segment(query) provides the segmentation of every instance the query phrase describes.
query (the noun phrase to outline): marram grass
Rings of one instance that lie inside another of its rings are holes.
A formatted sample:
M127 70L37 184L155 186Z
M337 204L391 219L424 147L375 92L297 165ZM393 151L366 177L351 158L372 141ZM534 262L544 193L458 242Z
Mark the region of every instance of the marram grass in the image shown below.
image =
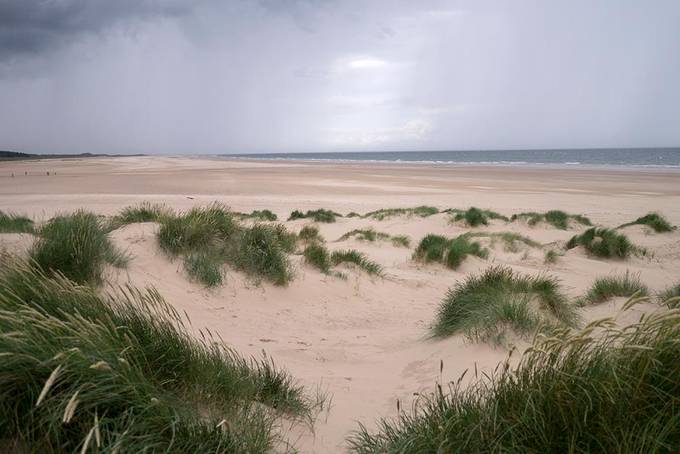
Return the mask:
M627 329L616 329L611 318L594 322L577 333L565 328L552 330L549 337L539 335L516 367L510 367L508 362L500 364L493 373L479 378L475 372L475 380L471 386L461 386L462 378L447 385L438 385L434 394L419 396L412 411L403 411L395 418L381 420L372 432L362 425L349 439L350 451L358 453L514 453L601 452L624 453L674 453L680 444L680 375L680 309L648 315Z
M602 303L614 297L630 297L634 295L639 296L645 296L649 294L649 289L641 281L639 275L633 274L627 272L620 275L614 275L597 278L583 297L579 299L578 303L582 305Z
M421 240L413 254L413 259L425 262L439 262L452 269L457 269L469 254L482 258L488 257L488 250L482 247L478 242L468 240L469 236L463 235L450 239L440 235L428 234Z
M161 248L173 256L185 255L185 268L191 277L209 286L219 285L221 281L221 264L225 263L255 279L264 279L278 285L285 285L294 277L287 255L295 250L298 235L288 231L282 224L271 224L257 223L247 226L241 225L227 208L218 204L213 204L206 207L194 208L188 212L162 217L158 237Z
M452 214L453 214L452 221L456 222L459 221L464 221L467 225L471 227L484 226L488 225L490 219L498 219L506 221L510 220L505 216L492 210L483 210L476 207L471 207L464 211L452 209L447 211Z
M393 217L400 216L406 216L410 217L415 216L424 218L439 213L438 208L430 206L419 206L411 208L385 208L369 212L360 217L374 219L380 221Z
M578 319L574 308L560 288L558 280L549 276L530 276L517 273L508 267L495 266L487 269L479 275L470 276L449 290L441 304L433 328L433 334L439 338L462 332L471 340L501 342L510 331L521 336L532 334L541 324L562 324L573 327Z
M34 222L30 218L15 214L4 212L0 209L0 233L33 233L34 229Z
M276 367L270 359L245 359L205 330L199 340L188 333L185 320L153 290L143 292L130 288L122 289L114 295L103 296L91 288L79 286L59 275L51 277L26 264L5 262L0 279L0 439L27 452L71 453L78 452L271 452L278 440L276 421L279 416L309 419L316 403L285 371Z
M123 268L127 262L127 257L114 246L108 237L107 230L103 223L95 214L80 210L72 214L58 216L51 219L38 230L39 237L34 243L29 253L33 263L48 272L59 272L75 282L82 284L88 283L96 285L102 283L102 276L106 263Z
M314 242L305 247L303 254L305 262L316 268L324 274L328 274L331 267L331 262L330 253L324 245Z
M132 223L153 222L159 222L163 217L172 215L172 211L166 206L162 204L154 204L145 201L137 205L125 207L115 216L111 220L108 227L109 230L113 230Z
M303 212L298 210L294 210L291 214L288 219L289 221L293 220L302 219L311 219L315 222L330 223L335 223L337 217L342 217L342 214L335 212L331 210L323 209L318 209L314 210L310 210Z
M348 249L346 250L333 251L331 255L331 263L334 265L338 265L342 263L350 263L355 265L370 275L382 275L382 267L377 263L369 259L365 254L353 249Z
M581 234L573 236L566 245L567 250L578 246L582 246L592 255L603 258L608 258L625 259L633 253L643 253L644 251L637 247L623 234L610 229L592 227Z
M529 225L533 226L541 222L545 222L559 229L566 230L570 225L571 221L587 226L591 226L592 222L585 216L578 214L570 214L560 210L551 210L544 213L532 212L527 212L515 214L511 217L511 222L520 219L525 219Z
M391 241L394 246L399 247L409 247L410 243L410 237L403 235L397 235L393 236L387 233L377 231L372 228L366 228L364 229L355 229L342 235L337 241L343 241L352 238L362 241L374 242L379 241Z
M622 224L618 229L627 227L633 225L644 225L648 226L658 233L672 232L676 227L674 226L661 214L652 212L633 221L628 223Z
M299 238L304 241L316 241L323 242L324 240L320 233L319 228L314 225L304 225L298 234Z

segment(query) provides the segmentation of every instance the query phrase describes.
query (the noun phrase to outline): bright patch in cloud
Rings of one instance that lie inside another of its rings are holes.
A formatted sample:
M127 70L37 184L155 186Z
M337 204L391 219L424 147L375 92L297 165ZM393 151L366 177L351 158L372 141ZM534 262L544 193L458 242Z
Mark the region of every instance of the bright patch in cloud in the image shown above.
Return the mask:
M388 128L362 129L336 129L332 131L332 144L336 146L349 147L369 147L384 144L398 144L400 142L416 142L426 138L433 129L431 122L421 119L407 122L400 126Z
M353 69L372 69L384 67L387 63L383 60L371 58L363 58L359 59L354 59L349 62L349 67Z

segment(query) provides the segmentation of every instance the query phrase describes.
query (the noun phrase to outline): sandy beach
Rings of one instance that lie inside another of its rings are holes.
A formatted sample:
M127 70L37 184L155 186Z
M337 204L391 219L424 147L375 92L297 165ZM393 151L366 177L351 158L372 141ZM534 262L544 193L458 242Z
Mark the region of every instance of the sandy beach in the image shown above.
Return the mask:
M347 435L361 423L371 427L377 418L397 415L397 404L410 409L415 393L431 391L437 382L454 381L467 369L489 372L508 355L509 347L470 342L459 334L443 340L430 339L428 330L446 290L470 274L481 272L491 264L501 264L531 275L546 273L558 277L570 297L581 295L596 277L632 272L654 291L678 282L680 266L680 231L657 234L640 225L623 229L632 242L647 249L647 255L622 261L596 259L578 248L566 252L553 264L544 263L545 247L560 247L584 227L574 226L562 231L549 225L494 220L489 226L472 229L461 223L451 223L449 215L442 213L427 217L394 217L382 220L343 217L330 224L317 224L330 250L357 248L383 267L384 277L372 277L348 267L346 280L327 276L305 264L300 255L291 255L296 277L286 288L251 281L238 272L228 270L224 285L212 291L187 279L180 260L172 261L158 248L155 223L132 224L111 232L115 243L133 258L126 270L109 270L111 285L155 286L171 305L187 313L195 330L209 328L242 354L259 355L264 351L305 385L325 391L332 397L330 408L319 415L312 431L297 426L290 429L289 440L303 452L343 452ZM658 169L603 169L389 164L223 160L203 158L131 157L0 162L0 210L46 220L55 214L83 208L102 215L115 215L120 209L144 201L163 203L177 210L218 201L239 212L270 208L290 230L298 232L309 220L285 221L293 210L325 208L344 213L430 204L440 209L476 206L506 214L557 209L588 216L597 226L614 227L656 210L675 225L680 224L680 171ZM542 244L543 248L521 247L514 251L484 240L491 252L487 260L471 256L455 271L436 264L423 264L411 260L414 245L429 232L454 237L468 231L516 232ZM386 241L337 240L347 231L370 227L389 234L410 236L411 248L397 247ZM580 311L584 322L617 313L625 299L620 298ZM21 254L34 240L30 234L0 234L0 248ZM648 303L622 315L621 324L635 319L640 313L654 308ZM519 350L529 345L524 339L514 341Z

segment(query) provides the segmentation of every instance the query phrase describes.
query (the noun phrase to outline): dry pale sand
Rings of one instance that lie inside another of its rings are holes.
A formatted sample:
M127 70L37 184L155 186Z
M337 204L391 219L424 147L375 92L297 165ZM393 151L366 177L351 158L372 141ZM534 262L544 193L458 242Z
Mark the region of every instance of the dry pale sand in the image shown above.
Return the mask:
M551 266L543 264L543 249L527 248L509 253L498 243L487 261L469 257L457 272L435 265L418 265L410 259L412 251L386 242L334 241L349 229L371 227L388 233L409 235L414 243L429 232L454 236L470 229L452 223L442 214L423 219L398 217L382 221L341 218L337 223L319 225L330 249L353 247L362 250L385 268L385 278L371 278L355 270L347 270L348 280L328 277L303 264L299 256L292 256L297 278L286 288L250 282L236 272L228 272L225 286L211 292L187 280L179 261L171 262L156 246L156 224L129 225L112 233L117 244L134 256L127 270L111 273L112 282L156 286L171 304L188 314L195 328L209 327L242 353L260 355L263 350L312 389L318 386L332 394L332 408L319 416L312 433L296 426L287 434L302 452L342 452L346 435L361 422L371 427L379 416L395 416L397 400L410 407L415 392L432 390L436 381L455 380L465 369L491 370L508 355L505 348L469 343L461 335L437 341L428 338L428 328L447 289L470 273L478 272L493 263L510 265L516 270L532 274L548 272L559 277L570 295L577 296L585 290L595 277L628 270L638 274L653 289L661 289L680 280L680 231L657 235L637 225L624 230L632 240L652 252L645 258L634 257L624 262L596 260L572 249ZM654 210L662 212L673 224L680 224L680 173L666 170L603 170L365 164L293 163L149 157L13 162L0 163L0 210L27 214L44 221L55 213L84 208L103 214L114 214L121 208L141 201L164 202L178 210L218 200L240 211L269 208L285 220L292 209L329 208L342 213L427 204L441 208L479 206L509 215L514 212L556 209L585 214L598 224L613 227ZM542 243L560 245L577 231L496 221L483 231L515 231ZM0 235L0 247L20 252L30 245L31 235ZM584 320L616 314L622 303L620 299L583 311ZM649 304L623 316L628 322L654 306ZM306 221L286 222L289 229L298 230ZM440 376L440 360L445 365Z

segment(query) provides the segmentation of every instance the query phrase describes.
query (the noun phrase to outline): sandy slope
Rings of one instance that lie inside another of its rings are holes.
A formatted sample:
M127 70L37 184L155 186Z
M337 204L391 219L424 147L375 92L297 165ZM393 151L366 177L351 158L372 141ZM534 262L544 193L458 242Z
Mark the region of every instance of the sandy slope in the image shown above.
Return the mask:
M470 230L463 225L453 224L442 214L423 219L402 217L379 221L341 218L337 223L319 225L330 249L359 248L385 268L385 278L372 278L349 268L347 280L328 277L304 265L299 256L292 256L297 278L286 288L250 282L238 273L229 272L224 286L212 292L186 280L180 261L172 262L157 247L154 224L129 225L112 233L115 242L134 257L126 271L111 271L111 282L156 286L172 305L187 312L195 329L207 327L243 353L260 355L263 350L310 387L320 386L332 394L332 409L319 417L313 434L295 427L289 435L303 452L341 452L346 434L357 427L357 421L371 425L378 416L395 416L397 400L409 408L415 392L432 390L436 381L454 380L466 369L491 370L508 355L506 349L466 342L460 335L437 341L428 338L428 330L445 290L469 274L480 271L492 263L511 265L514 269L532 274L548 272L559 277L570 295L579 295L595 277L629 269L655 290L680 280L680 233L652 234L640 226L625 229L632 240L653 252L648 258L632 258L625 262L594 260L578 250L570 251L549 267L543 264L543 250L525 247L511 253L496 243L488 260L470 258L455 272L436 265L418 265L410 259L412 250L396 247L389 242L334 241L348 230L371 226L387 233L409 235L414 243L429 232L453 236ZM129 158L15 163L0 163L0 209L25 213L45 219L56 212L84 207L105 215L141 200L162 201L180 209L217 199L241 211L268 207L285 219L292 209L324 207L344 212L430 204L442 208L475 205L504 213L555 208L588 215L601 225L614 226L652 210L662 211L674 224L680 224L680 173L667 172L637 172L455 167L259 163L167 158ZM515 231L544 244L562 245L576 230L562 231L543 225L530 227L523 223L496 222L482 231ZM0 235L0 246L19 253L30 246L30 235ZM618 299L583 312L584 320L615 314L623 301ZM647 305L622 317L627 322L655 306ZM306 221L287 222L287 227L298 231ZM9 178L10 170L21 176Z

